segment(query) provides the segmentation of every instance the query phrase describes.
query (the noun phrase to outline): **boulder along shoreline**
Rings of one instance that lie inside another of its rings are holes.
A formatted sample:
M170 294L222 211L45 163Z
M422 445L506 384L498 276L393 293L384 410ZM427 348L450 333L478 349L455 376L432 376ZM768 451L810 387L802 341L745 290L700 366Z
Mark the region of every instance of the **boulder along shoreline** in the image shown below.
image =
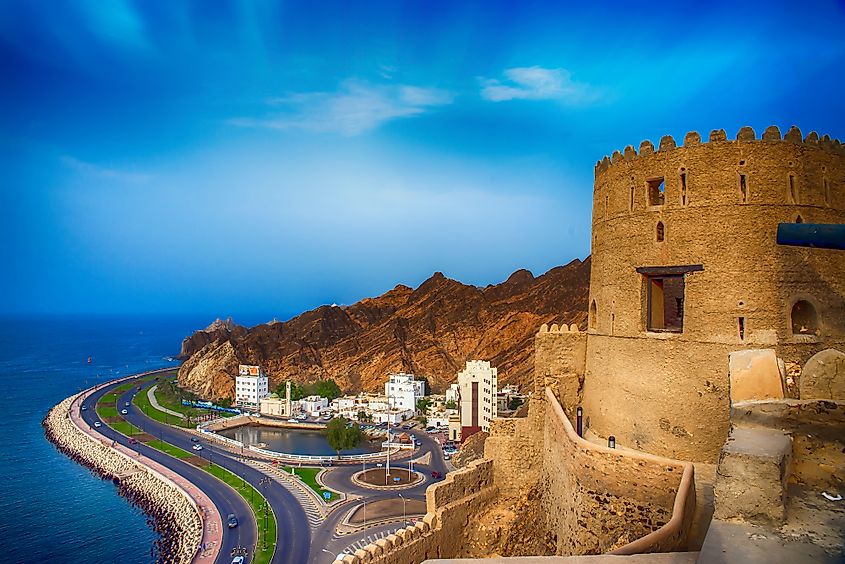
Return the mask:
M69 412L73 402L82 394L77 394L64 400L52 408L42 422L47 439L61 452L78 463L88 468L97 476L115 482L119 493L148 516L148 522L159 537L151 549L158 563L190 563L198 551L202 537L203 525L196 508L176 486L145 467L84 432L70 419Z

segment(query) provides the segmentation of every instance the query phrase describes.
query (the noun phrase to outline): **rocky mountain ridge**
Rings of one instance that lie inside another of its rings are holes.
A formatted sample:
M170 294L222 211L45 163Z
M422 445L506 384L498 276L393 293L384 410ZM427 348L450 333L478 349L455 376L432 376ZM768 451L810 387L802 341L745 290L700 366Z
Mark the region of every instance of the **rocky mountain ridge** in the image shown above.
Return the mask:
M403 371L427 377L435 392L445 389L468 359L486 359L499 369L499 382L528 386L533 376L533 336L543 323L586 325L590 267L590 258L554 268L536 278L528 270L518 270L500 284L480 288L455 281L438 272L415 289L400 284L379 297L365 299L348 306L322 306L284 322L275 321L248 329L228 321L217 320L205 330L197 331L183 341L181 355L185 361L179 371L179 384L207 398L233 397L238 363L258 364L270 375L271 388L288 379L303 383L331 377L347 392L382 390L387 373Z

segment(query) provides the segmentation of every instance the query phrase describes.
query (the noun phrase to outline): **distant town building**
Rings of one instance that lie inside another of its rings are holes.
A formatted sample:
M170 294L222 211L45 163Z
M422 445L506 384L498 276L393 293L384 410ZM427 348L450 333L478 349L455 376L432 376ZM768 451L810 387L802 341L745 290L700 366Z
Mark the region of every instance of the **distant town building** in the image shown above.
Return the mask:
M514 411L517 407L527 401L527 396L520 393L517 386L511 384L505 386L502 390L497 393L497 408L499 412L509 411ZM512 404L515 408L511 408Z
M459 384L453 382L446 391L445 396L445 400L448 404L448 402L454 402L457 404L460 395L459 388Z
M450 415L448 419L448 440L453 441L462 441L461 432L461 421L460 416L456 414L457 415Z
M260 400L260 414L274 416L285 418L291 417L293 413L291 398L291 381L286 382L286 394L285 398L280 398L277 394L273 393Z
M460 402L459 410L461 422L461 439L465 440L473 434L479 431L489 432L489 422L497 416L497 369L491 366L488 361L474 360L468 360L464 369L458 373L459 398Z
M329 405L328 399L317 395L313 395L302 399L300 402L301 410L313 416L319 416Z
M417 401L425 396L425 381L421 380L416 380L414 374L399 373L397 374L390 374L388 380L385 384L385 394L388 398L389 403L391 408L415 411Z
M236 404L241 407L258 409L261 400L269 395L269 383L268 378L258 366L248 365L239 365L239 372L236 378Z

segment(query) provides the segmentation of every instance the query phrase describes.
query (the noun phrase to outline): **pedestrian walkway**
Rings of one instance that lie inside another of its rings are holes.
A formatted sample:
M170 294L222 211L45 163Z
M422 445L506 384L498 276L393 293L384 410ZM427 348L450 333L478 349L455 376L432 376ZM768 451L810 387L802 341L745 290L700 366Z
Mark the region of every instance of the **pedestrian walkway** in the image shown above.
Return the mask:
M203 524L202 542L199 550L194 558L194 562L214 562L218 557L222 540L222 517L210 498L201 490L177 473L158 463L121 444L112 442L92 428L82 419L79 407L82 403L97 388L94 388L80 394L69 410L69 417L76 427L96 440L106 444L111 443L111 448L173 483L190 497L200 514Z
M184 414L171 410L160 405L156 398L154 393L157 388L157 384L148 389L147 394L149 400L151 405L156 409L163 412L181 419L184 417Z
M317 494L312 494L310 489L307 485L303 484L299 478L292 476L274 466L247 459L246 463L264 473L292 493L302 507L307 516L312 533L325 521L327 514L317 503L313 497Z

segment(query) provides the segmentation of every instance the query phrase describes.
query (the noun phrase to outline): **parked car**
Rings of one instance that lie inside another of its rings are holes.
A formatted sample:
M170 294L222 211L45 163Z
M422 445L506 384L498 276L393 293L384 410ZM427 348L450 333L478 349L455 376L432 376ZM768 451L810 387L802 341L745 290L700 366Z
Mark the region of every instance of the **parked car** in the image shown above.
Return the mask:
M100 421L96 421L94 424L95 429L96 428L100 428L102 425Z
M128 414L128 410L126 409L122 409L121 412L122 415L126 415Z
M416 440L415 443L415 445L419 447L420 446L422 445L422 442L418 440Z
M192 447L192 449L196 451L200 451L203 449L202 445L198 444L194 444Z
M288 423L298 423L298 420L294 418L287 420Z
M235 515L235 514L230 513L227 517L227 524L229 528L234 528L238 526L238 521Z

